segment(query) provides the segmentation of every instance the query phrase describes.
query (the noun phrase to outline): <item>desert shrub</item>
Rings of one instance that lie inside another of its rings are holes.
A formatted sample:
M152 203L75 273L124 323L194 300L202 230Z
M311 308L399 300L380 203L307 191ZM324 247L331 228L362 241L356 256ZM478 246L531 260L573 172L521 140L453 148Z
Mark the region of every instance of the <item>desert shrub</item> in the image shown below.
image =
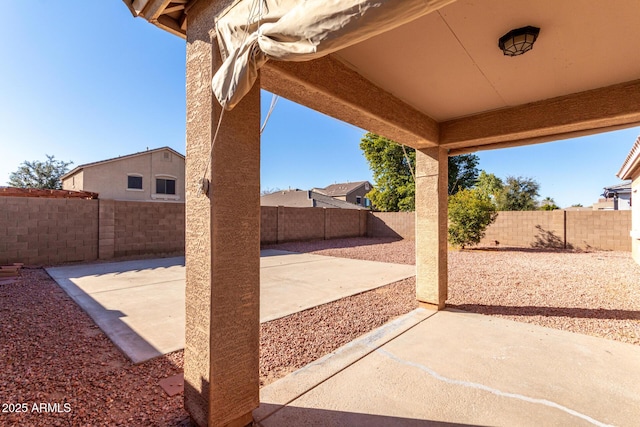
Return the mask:
M479 243L484 236L487 227L494 222L497 216L496 207L490 198L477 189L465 189L449 197L448 212L449 223L448 236L449 243L454 246L463 248L466 246L471 246Z

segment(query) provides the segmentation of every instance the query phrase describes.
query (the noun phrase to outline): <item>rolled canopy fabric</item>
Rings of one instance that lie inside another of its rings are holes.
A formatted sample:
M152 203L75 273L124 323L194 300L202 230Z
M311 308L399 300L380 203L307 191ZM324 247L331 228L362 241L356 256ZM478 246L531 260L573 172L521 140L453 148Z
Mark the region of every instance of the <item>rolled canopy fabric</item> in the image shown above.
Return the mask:
M223 60L223 64L212 79L212 89L220 104L230 111L252 87L257 77L258 69L270 59L288 61L307 61L324 56L402 25L449 4L455 0L241 0L216 22L216 31Z

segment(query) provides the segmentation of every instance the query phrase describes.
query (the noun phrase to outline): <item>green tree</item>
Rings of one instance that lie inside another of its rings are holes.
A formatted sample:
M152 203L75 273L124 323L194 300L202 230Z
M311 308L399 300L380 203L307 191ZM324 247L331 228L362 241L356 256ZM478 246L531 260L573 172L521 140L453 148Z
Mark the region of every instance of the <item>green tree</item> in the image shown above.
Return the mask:
M407 156L404 155L403 147L388 139L372 133L367 133L362 139L360 145L373 173L375 183L374 187L367 195L376 209L383 211L411 211L415 209L415 184L413 176L415 172L415 150L409 148L405 149Z
M375 184L374 188L367 195L375 209L382 211L413 211L415 207L415 183L414 176L415 172L416 154L414 149L401 146L393 141L373 133L366 133L362 139L360 145L372 171ZM450 157L448 162L449 168L449 194L455 193L460 189L469 188L474 185L478 174L477 166L479 159L476 155L462 155L460 156Z
M489 197L484 194L478 189L464 189L449 197L448 210L449 225L448 234L448 240L453 246L462 248L479 243L484 236L487 227L494 222L497 216L496 206Z
M545 197L540 203L540 210L543 210L548 211L560 209L555 203L554 199L550 197Z
M485 196L489 198L495 202L503 190L504 185L502 180L492 173L488 174L485 170L482 170L479 175L476 181L475 187Z
M283 191L283 190L277 187L273 188L266 188L261 190L260 195L263 196L271 194L276 192L280 192Z
M8 184L13 187L26 188L51 189L60 189L62 185L60 179L68 170L68 166L74 162L66 162L57 160L51 155L46 155L47 160L43 162L38 160L32 161L24 161L15 172L10 173Z
M479 156L472 154L466 154L450 157L449 156L448 167L448 194L450 195L454 194L463 189L468 189L474 186L478 178L478 170L477 166L479 162Z
M505 211L523 211L536 210L537 206L536 199L539 195L539 183L530 178L507 176L503 189L499 194L497 198L497 204L498 210Z

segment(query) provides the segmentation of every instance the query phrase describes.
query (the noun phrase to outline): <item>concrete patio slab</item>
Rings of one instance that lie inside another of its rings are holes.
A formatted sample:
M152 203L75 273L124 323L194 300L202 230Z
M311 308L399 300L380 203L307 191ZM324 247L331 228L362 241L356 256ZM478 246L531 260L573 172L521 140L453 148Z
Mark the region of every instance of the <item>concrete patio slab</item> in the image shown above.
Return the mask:
M486 425L497 426L564 426L597 425L634 426L640 418L640 347L628 344L476 314L453 311L430 312L420 309L385 326L261 390L261 407L253 413L260 426L422 426Z
M185 318L185 278L184 257L76 265L47 268L48 274L93 318L96 323L125 354L136 364L161 355L184 348ZM261 255L261 297L260 320L265 322L316 306L385 285L415 275L415 266L391 264L272 250L264 250Z
M379 287L415 275L415 266L411 265L394 264L291 252L276 250L262 250L261 255L261 299L260 316L261 322L273 320L300 311Z
M121 351L135 363L139 363L157 356L184 348L185 311L184 284L185 276L184 257L76 265L47 268L47 272L66 292L79 305L85 310Z

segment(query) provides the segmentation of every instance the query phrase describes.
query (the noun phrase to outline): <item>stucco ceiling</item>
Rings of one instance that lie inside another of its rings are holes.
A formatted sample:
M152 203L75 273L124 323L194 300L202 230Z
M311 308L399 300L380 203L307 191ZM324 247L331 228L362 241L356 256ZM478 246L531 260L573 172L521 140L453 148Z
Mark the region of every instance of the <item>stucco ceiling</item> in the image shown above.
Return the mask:
M269 61L262 69L261 86L266 89L324 113L417 148L439 145L455 153L479 149L528 144L640 125L640 0L616 0L608 2L591 0L452 0L452 2L414 21L320 59L309 62ZM124 0L135 16L141 16L158 26L182 37L187 33L190 9L233 4L236 0ZM498 46L498 39L510 30L531 25L541 29L532 51L517 57L504 56Z
M640 0L617 0L608 3L592 0L493 0L489 1L459 0L439 10L404 26L345 49L335 56L367 79L438 121L451 119L607 86L640 78ZM537 26L541 31L532 51L517 57L504 56L498 46L498 38L510 30L528 25Z

